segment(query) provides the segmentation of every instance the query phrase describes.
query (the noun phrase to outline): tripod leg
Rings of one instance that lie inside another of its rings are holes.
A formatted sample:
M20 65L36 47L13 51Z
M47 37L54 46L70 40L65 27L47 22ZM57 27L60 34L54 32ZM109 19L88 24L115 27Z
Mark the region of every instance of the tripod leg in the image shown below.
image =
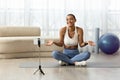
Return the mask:
M35 75L39 70L38 68L33 74Z
M41 65L39 65L39 69L42 74L45 75L45 74L41 68Z

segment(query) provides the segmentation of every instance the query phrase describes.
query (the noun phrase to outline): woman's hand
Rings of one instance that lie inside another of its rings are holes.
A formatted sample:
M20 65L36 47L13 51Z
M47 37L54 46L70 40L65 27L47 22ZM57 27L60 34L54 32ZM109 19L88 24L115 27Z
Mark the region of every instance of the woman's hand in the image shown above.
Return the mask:
M48 42L47 40L46 46L51 46L53 43L52 39L51 41L50 39Z
M88 41L88 44L91 46L95 46L95 43L92 41Z

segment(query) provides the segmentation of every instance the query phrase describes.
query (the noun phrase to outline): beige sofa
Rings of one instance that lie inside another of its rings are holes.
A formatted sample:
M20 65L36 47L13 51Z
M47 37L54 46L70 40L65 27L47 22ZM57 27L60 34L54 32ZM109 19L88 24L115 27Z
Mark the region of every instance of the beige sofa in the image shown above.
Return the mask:
M19 26L15 27L10 26L8 27L3 26L5 27L0 27L0 58L7 58L16 57L16 56L19 57L21 56L20 54L22 54L22 52L30 52L35 51L35 45L33 43L33 39L40 36L40 28L38 27L17 27ZM16 53L20 53L19 54L18 56L17 55ZM23 56L25 55L21 55Z
M41 52L41 56L45 57L50 56L51 56L51 51L56 50L62 50L63 48L58 47L54 45L52 46L45 46L45 44L42 44L40 49L35 45L33 44L33 40L39 37L40 37L40 32L41 32L39 27L17 27L19 26L15 27L10 26L8 27L0 27L0 58L11 58L26 57L33 57L38 56L38 55L39 50ZM48 40L50 39L45 39L45 43Z

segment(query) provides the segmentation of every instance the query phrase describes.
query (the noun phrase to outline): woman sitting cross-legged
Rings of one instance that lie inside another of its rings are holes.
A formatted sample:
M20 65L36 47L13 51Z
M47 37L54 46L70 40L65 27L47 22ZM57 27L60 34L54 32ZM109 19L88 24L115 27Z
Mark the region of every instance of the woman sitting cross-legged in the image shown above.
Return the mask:
M66 17L67 26L66 26L62 28L61 27L60 34L60 38L59 42L51 41L51 40L47 42L47 44L45 45L50 46L53 44L54 44L61 47L64 46L64 48L63 52L58 51L54 51L53 50L52 55L57 61L58 59L61 65L66 65L64 64L69 65L84 66L86 66L86 60L88 60L89 59L91 54L89 54L91 53L87 51L80 53L79 54L78 45L79 43L80 47L83 47L87 45L93 46L96 44L92 41L84 42L83 39L83 29L79 27L75 26L76 19L74 15L72 14L68 14Z

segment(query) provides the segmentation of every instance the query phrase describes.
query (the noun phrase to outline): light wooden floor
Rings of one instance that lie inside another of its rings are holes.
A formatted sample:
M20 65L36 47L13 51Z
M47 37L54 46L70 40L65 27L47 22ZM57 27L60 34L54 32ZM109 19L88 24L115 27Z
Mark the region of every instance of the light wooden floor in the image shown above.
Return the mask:
M44 77L43 75L42 78L38 73L35 75L33 75L33 72L37 69L35 68L20 68L19 65L24 62L31 61L36 61L39 59L35 58L23 58L21 59L0 59L0 80L120 80L120 68L84 68L86 67L82 68L81 67L77 68L79 67L75 68L77 67L72 68L68 67L69 68L43 68L44 72L46 73ZM99 55L95 54L92 54L91 59L87 61L89 62L93 62L91 61L96 62L120 62L120 57L119 53L118 55L111 55L97 54ZM43 58L40 60L45 61L55 61L54 59L50 58Z

